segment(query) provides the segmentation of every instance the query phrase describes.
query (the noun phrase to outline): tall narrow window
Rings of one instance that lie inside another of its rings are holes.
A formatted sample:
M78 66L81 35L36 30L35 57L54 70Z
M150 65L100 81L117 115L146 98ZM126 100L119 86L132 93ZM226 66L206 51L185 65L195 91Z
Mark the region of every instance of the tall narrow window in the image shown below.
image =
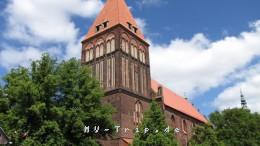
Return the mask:
M171 116L172 127L175 128L176 128L176 120L174 115Z
M104 55L104 40L103 39L99 39L96 44L95 57L98 58Z
M134 45L132 43L131 48L131 56L135 57L134 56Z
M91 67L91 77L95 77L95 65L92 64Z
M88 62L92 60L93 58L92 54L93 56L93 50L94 46L91 44L87 44L89 45L86 45L85 49L83 50L83 54L84 53L82 57L85 57L82 59L86 62Z
M96 58L100 57L100 47L98 45L96 48Z
M137 60L138 58L138 52L137 47L134 47L134 56Z
M89 57L90 59L88 60L93 60L93 51L94 53L93 49L90 49L90 50L89 54L90 52Z
M143 58L142 55L143 55L141 50L139 50L139 59L142 63L143 62Z
M90 56L89 58L90 51L88 50L84 53L86 53L85 56L85 60L87 63L90 59Z
M141 74L140 83L140 89L142 90L140 90L143 95L144 93L144 77L143 79L144 69L142 68L140 68L140 76Z
M134 114L134 123L135 125L139 125L142 121L143 117L143 109L142 105L140 101L137 101L135 104L135 110L133 116Z
M96 64L96 78L99 82L100 80L100 66L99 65L101 64L97 63Z
M123 52L126 52L126 45L125 47L126 43L125 45L125 39L122 39L121 44L121 48Z
M146 63L146 56L144 51L143 54L143 63Z
M112 87L115 87L115 57L113 57L112 60Z
M92 60L93 58L93 49L90 49L86 51L85 58L86 63L87 62Z
M125 81L126 77L125 79L126 73L125 60L124 56L123 58L122 56L122 84L124 88L126 85L126 79Z
M147 80L147 75L146 70L144 67L143 79L144 93L145 96L147 96L147 83L148 85Z
M122 39L121 45L122 51L128 54L129 52L128 41L124 39Z
M104 80L103 82L104 74L103 75L104 64L103 66L104 62L102 60L100 63L100 76L99 74L100 78L99 76L100 80L101 87L103 87L104 83L103 84Z
M115 51L115 39L113 39L115 38L111 39L111 52Z
M186 133L187 133L187 129L188 131L186 120L183 120L182 123L183 132Z
M107 88L109 89L115 87L115 57L111 57L107 59Z
M132 90L135 91L135 68L134 63L131 63L131 76L132 80L131 78L132 82Z
M104 45L102 44L100 44L99 49L100 56L103 56L104 54Z
M129 50L129 45L127 40L125 43L125 51L128 55L130 51Z
M129 88L129 70L128 59L124 57L122 57L122 81L123 87L128 88Z
M109 41L111 40L107 41L107 46L106 44L107 47L106 52L107 54L111 52L111 41Z
M135 85L135 92L137 92L138 94L139 90L139 77L138 66L136 65L133 67L135 68L134 71L135 69L134 76L135 76L134 78L135 80L134 79Z
M107 45L106 51L107 49L106 53L110 53L114 51L115 51L115 35L112 34L108 36L106 40L107 43L106 47Z
M163 89L160 85L158 88L157 96L163 96Z
M111 58L108 58L107 61L107 88L111 88L111 69L112 71L111 64Z
M125 62L126 60L125 65L125 70L126 74L125 79L126 77L125 81L126 79L126 88L129 88L130 87L130 83L129 72L129 62L127 58L126 58Z
M128 54L130 52L129 49L129 38L126 34L122 34L121 37L121 41L122 45L121 43L122 51Z
M147 62L145 60L145 53L142 48L143 48L142 46L141 49L139 51L139 60L143 63Z

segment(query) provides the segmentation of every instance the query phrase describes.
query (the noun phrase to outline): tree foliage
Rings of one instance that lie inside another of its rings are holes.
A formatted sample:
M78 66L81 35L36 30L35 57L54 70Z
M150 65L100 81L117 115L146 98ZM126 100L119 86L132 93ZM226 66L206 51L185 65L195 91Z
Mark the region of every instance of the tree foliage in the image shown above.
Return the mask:
M251 113L250 110L239 108L235 108L233 109L228 109L221 112L215 112L210 115L210 121L212 124L212 126L205 126L199 127L195 129L195 134L191 140L190 142L191 146L203 146L210 145L215 146L219 141L219 145L234 146L259 146L260 144L260 115L257 113Z
M139 127L139 133L136 134L133 142L133 146L177 146L177 142L175 136L174 138L173 130L169 130L171 131L168 133L163 131L168 127L165 120L165 117L160 107L157 103L158 102L153 101L150 106L150 109L146 112L143 120ZM149 130L146 134L145 132L145 128L148 128ZM158 132L155 131L158 130Z
M215 130L211 127L213 126L207 125L199 125L201 126L197 126L194 130L194 134L191 139L189 143L190 146L224 146L224 143L218 140Z
M37 146L41 145L45 146L50 145L55 146L65 145L78 146L82 145L97 146L95 139L112 133L112 131L108 132L104 132L101 128L98 134L92 132L85 134L83 131L84 126L98 126L111 129L115 126L112 120L112 114L114 110L111 106L101 104L101 97L103 96L103 92L99 87L99 83L91 77L89 69L85 66L81 66L80 62L75 59L72 59L58 63L55 59L51 58L48 54L44 54L40 60L32 62L31 67L29 68L20 67L12 70L5 76L4 80L5 84L3 88L0 88L0 124L11 138L15 145L28 145Z
M222 141L228 146L259 146L260 144L260 115L257 113L251 113L249 110L245 109L233 108L235 109L229 109L225 110L222 112L215 112L210 115L210 120L214 126L215 128L218 139Z

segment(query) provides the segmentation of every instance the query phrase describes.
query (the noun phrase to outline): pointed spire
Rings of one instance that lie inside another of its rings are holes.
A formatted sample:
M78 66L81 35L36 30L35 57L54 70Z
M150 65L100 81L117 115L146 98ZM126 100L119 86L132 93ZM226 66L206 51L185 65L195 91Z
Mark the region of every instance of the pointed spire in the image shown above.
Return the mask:
M184 92L184 99L188 100L188 98L186 94L186 92Z
M86 34L85 40L90 38L110 28L119 24L120 24L126 28L133 32L140 38L144 40L144 37L141 31L138 27L136 22L125 1L126 0L107 0L103 8L97 17L93 24L90 28L87 35Z
M247 104L246 100L242 91L242 89L240 89L241 105L241 107L245 109L247 108Z

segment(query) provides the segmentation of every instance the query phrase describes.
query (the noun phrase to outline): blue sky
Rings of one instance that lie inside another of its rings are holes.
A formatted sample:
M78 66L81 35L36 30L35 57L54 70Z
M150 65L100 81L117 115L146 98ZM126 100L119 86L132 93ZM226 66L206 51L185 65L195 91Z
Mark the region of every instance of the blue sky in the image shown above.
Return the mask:
M257 90L260 85L260 62L259 58L260 52L260 0L254 0L247 1L241 0L220 0L216 1L202 0L126 0L134 16L150 44L152 77L169 87L180 95L187 95L190 99L200 110L203 114L207 115L214 110L232 107L239 106L239 91L241 87L247 97L249 106L253 111L260 112L260 91ZM66 0L62 2L58 0L2 0L0 3L0 28L2 32L0 36L0 76L3 76L11 68L20 65L28 66L31 60L38 59L41 53L46 51L60 59L64 59L80 56L80 41L87 32L87 30L102 7L104 1L96 0Z

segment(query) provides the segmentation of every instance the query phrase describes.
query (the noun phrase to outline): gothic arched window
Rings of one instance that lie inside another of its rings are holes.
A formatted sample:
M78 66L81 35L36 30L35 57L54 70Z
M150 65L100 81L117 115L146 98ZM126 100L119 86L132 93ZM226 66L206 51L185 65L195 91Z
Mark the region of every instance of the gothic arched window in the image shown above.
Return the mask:
M136 46L135 51L135 58L138 59L138 48Z
M128 45L129 40L127 35L126 34L122 34L121 37L121 47L122 51L128 54L129 52L129 43Z
M99 44L96 48L96 58L100 57L100 47Z
M145 60L145 52L143 46L140 46L139 53L139 60L143 63L147 62Z
M99 40L98 41L96 45L96 58L100 57L104 55L104 43L102 42L105 42L101 39Z
M100 86L103 87L104 83L104 61L99 61L101 62L96 63L96 79L100 82Z
M138 125L142 122L143 118L143 109L142 105L140 101L137 101L135 104L134 119L134 124L137 125Z
M176 120L174 115L172 115L171 118L172 127L175 128L176 128Z
M106 52L107 54L115 51L115 36L112 34L108 36L106 42L107 42L106 47L107 45Z
M121 45L122 51L128 54L129 53L129 49L128 42L127 40L123 38L121 42Z
M111 40L111 52L115 51L115 39L113 37Z
M107 86L106 84L107 89L110 89L115 87L115 58L116 57L112 56L108 58L107 57L106 66L107 70L106 72L107 80L106 79Z
M92 60L93 58L93 45L91 44L87 45L86 47L83 51L82 55L83 61L87 62Z
M129 88L130 84L129 73L129 62L127 58L126 57L122 57L122 81L123 87L128 88Z
M186 120L183 120L182 123L183 132L186 133L187 133L188 129Z
M136 41L133 40L131 43L131 56L137 59L138 59L138 54L137 45Z

